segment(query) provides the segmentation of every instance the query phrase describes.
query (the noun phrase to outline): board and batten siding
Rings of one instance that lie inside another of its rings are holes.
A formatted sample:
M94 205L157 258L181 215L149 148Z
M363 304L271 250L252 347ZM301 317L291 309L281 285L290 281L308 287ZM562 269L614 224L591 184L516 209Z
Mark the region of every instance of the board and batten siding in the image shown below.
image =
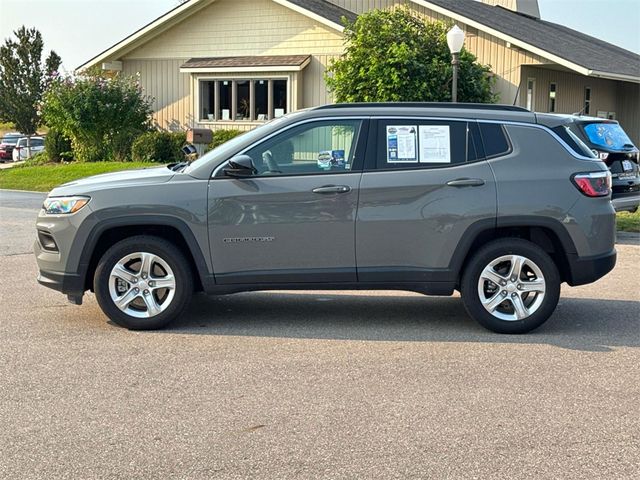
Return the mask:
M556 83L556 113L575 113L583 111L585 98L585 87L591 88L591 100L590 113L593 117L599 111L615 112L617 107L617 81L587 77L567 71L527 66L523 66L523 84L520 95L521 104L526 104L526 83L528 79L535 79L534 104L534 110L541 112L549 112L550 88L551 83Z
M147 94L155 98L155 122L162 128L188 128L198 126L197 111L198 84L191 75L180 73L179 68L188 58L201 57L272 55L312 55L311 62L299 76L301 85L297 90L300 94L293 95L291 107L298 109L331 102L323 77L324 72L331 59L341 56L343 49L343 38L342 33L269 0L218 0L144 44L126 54L123 59L123 70L128 74L140 73L141 82ZM241 122L234 122L232 126L244 129Z

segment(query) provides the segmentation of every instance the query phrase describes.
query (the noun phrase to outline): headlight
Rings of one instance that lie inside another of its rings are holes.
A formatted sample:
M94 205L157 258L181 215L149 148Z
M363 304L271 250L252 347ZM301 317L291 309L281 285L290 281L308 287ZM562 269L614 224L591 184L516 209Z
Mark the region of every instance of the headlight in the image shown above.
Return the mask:
M51 197L46 199L43 204L44 211L48 214L72 214L76 212L86 205L89 201L91 197L77 196L70 197Z

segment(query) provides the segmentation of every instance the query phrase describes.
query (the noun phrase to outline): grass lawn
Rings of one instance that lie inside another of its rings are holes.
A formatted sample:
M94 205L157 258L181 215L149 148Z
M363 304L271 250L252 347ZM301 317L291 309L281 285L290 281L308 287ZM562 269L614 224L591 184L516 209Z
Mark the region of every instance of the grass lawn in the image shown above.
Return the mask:
M152 163L120 162L96 162L91 163L48 164L31 166L25 165L16 166L12 168L0 170L0 188L6 189L40 191L47 192L55 186L81 178L99 174L129 169L160 166L160 164Z
M625 212L618 213L617 218L617 228L619 231L634 232L640 232L640 209L633 214Z

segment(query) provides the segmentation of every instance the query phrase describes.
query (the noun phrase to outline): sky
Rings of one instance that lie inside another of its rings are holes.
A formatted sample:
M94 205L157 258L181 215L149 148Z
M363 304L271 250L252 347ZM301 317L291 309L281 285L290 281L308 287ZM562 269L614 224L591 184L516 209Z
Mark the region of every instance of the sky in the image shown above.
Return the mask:
M43 35L46 50L54 50L63 58L63 69L71 71L88 60L177 5L180 0L0 0L0 41L4 42L20 26L36 27ZM640 54L640 0L539 0L542 19L562 24Z

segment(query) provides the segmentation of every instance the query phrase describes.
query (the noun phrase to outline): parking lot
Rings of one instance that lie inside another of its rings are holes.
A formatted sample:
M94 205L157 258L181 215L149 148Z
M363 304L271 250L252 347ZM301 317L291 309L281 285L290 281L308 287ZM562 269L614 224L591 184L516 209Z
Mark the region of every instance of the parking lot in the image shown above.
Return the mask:
M524 336L501 336L485 331L466 316L460 298L431 298L403 292L268 292L216 297L196 296L186 317L164 332L129 332L108 322L90 293L81 307L69 305L64 296L37 285L33 254L34 218L44 195L1 191L0 196L0 269L4 286L0 291L0 478L522 478L639 478L640 466L640 247L635 236L626 237L618 246L618 267L598 283L578 288L565 287L556 313L541 329Z

